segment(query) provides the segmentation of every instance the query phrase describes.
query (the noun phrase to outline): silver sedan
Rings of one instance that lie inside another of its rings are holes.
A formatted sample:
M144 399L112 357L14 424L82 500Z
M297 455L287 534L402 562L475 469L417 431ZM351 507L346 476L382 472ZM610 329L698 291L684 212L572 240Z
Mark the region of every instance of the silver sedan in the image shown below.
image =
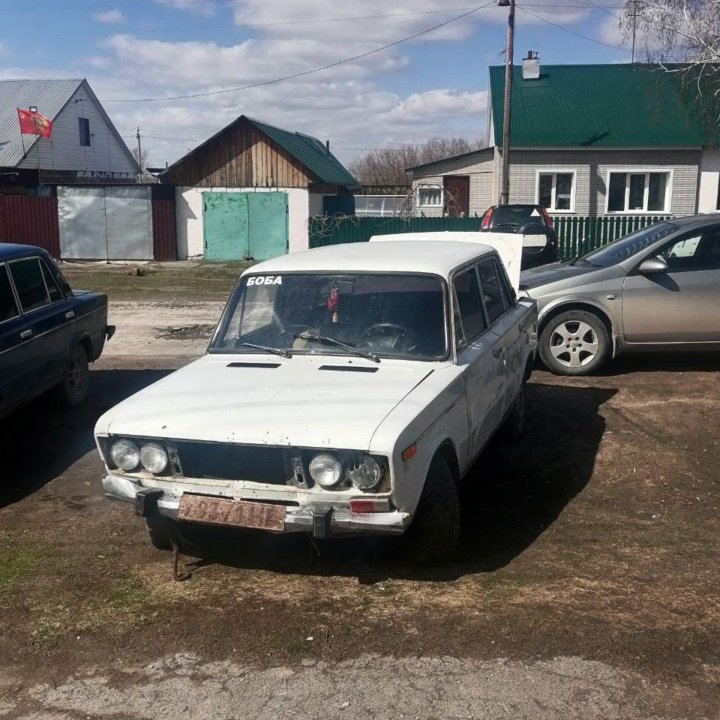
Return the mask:
M521 274L520 295L535 299L538 305L540 324L539 353L547 368L560 375L588 375L619 353L656 350L720 350L720 215L701 215L663 222L644 228L569 262L556 263L528 270Z

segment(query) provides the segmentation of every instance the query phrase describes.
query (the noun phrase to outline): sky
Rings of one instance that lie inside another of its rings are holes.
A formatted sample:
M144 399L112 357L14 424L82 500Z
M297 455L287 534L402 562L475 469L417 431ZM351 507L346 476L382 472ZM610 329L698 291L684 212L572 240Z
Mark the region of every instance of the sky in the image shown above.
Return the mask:
M133 147L138 126L152 167L171 163L242 114L285 128L305 132L331 142L332 151L344 162L377 148L420 142L437 135L486 140L488 66L503 64L508 9L476 0L166 0L0 0L0 79L86 77L128 146ZM541 64L629 62L630 53L617 24L622 0L517 0L515 51L516 64L530 49L539 53ZM296 78L268 82L299 73Z

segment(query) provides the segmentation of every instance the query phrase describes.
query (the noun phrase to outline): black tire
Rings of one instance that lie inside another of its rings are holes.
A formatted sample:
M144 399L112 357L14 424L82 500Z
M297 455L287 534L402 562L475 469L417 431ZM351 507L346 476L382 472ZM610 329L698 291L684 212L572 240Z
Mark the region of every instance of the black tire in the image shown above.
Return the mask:
M580 310L569 310L551 319L542 331L539 341L539 353L544 364L553 374L578 376L592 374L608 360L610 353L610 343L607 330L602 320L593 313Z
M58 384L55 389L56 396L62 404L68 407L74 407L80 405L86 400L88 392L90 375L88 355L84 347L79 343L74 345L68 357L62 380Z
M406 536L413 559L420 564L429 565L442 564L450 560L456 550L459 538L460 520L460 513L456 481L445 459L437 454L431 463L416 512Z
M501 431L503 438L509 442L517 442L521 440L525 432L527 412L526 406L527 392L527 382L523 380L513 403L512 409L505 420Z
M155 515L146 519L146 525L150 542L156 549L163 550L173 550L173 539L180 549L182 544L176 525L174 521L161 515Z

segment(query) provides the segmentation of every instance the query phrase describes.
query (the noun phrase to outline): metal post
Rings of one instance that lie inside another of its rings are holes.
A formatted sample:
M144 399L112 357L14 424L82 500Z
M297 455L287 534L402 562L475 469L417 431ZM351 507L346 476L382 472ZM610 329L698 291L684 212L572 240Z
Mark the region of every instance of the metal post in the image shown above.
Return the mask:
M509 157L510 151L511 103L513 60L514 26L515 14L515 0L509 0L509 9L506 39L505 64L505 78L503 124L502 167L502 180L500 204L506 206L509 202Z
M141 141L140 129L138 125L136 136L137 140L138 154L138 164L140 168L140 173L138 179L139 183L144 175L142 156Z

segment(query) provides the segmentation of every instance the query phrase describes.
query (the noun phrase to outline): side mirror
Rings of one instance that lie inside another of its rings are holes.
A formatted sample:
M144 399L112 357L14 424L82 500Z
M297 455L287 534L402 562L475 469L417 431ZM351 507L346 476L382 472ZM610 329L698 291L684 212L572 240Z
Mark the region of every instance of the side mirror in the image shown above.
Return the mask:
M646 258L638 267L638 272L644 275L648 275L664 273L668 272L669 268L668 264L661 256L655 256L657 257Z

